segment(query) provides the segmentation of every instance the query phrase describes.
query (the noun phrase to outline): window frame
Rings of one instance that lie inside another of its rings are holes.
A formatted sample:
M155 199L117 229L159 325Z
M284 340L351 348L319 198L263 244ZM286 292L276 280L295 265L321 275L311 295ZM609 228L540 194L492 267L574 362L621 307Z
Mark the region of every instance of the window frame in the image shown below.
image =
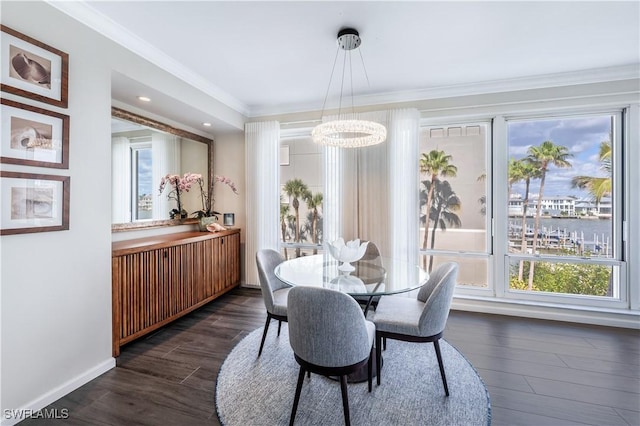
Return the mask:
M456 117L450 119L446 117L435 119L420 119L420 135L424 131L441 126L453 127L462 126L471 126L475 125L484 126L486 131L484 152L486 176L485 183L486 206L485 223L486 234L485 239L485 251L472 252L436 249L423 249L418 246L418 256L421 260L423 255L444 256L453 256L461 258L484 258L487 262L487 287L478 287L470 285L456 284L456 294L463 295L485 297L495 297L495 271L493 265L494 245L493 230L494 226L493 217L493 176L491 172L492 168L493 134L493 118L484 116L482 117L472 117L468 119ZM421 181L421 177L418 171L417 178ZM421 212L418 212L418 222Z
M502 265L495 265L501 272L502 279L497 280L497 293L507 300L527 302L535 302L541 304L559 304L567 306L587 306L603 308L630 308L630 285L628 277L628 264L625 260L629 242L624 238L623 225L626 217L624 200L629 200L629 189L624 186L623 176L628 167L629 156L623 154L627 129L625 123L626 107L592 107L594 108L552 109L534 113L520 112L501 116L503 139L497 142L501 152L497 161L504 161L500 172L493 171L498 192L507 189L507 167L509 146L508 125L509 121L532 121L610 115L614 117L612 148L613 179L612 204L614 214L612 218L612 236L614 251L612 258L596 258L515 254L508 253L506 236L507 226L503 226L500 233L506 237L495 244L500 247ZM612 274L618 285L617 290L618 298L609 297L538 292L529 292L510 288L509 269L511 259L541 261L557 263L596 264L612 266ZM494 208L497 223L507 224L508 206L502 208L497 202Z

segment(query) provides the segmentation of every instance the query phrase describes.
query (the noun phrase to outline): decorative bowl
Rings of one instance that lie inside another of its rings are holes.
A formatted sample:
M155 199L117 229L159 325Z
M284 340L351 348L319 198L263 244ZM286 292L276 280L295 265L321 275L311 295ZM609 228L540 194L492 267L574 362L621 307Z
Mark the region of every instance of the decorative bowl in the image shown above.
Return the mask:
M361 244L359 239L352 240L345 243L344 238L339 238L336 240L327 244L328 251L333 257L343 263L338 266L338 270L344 272L350 272L356 270L350 263L361 259L365 254L368 242L365 242Z

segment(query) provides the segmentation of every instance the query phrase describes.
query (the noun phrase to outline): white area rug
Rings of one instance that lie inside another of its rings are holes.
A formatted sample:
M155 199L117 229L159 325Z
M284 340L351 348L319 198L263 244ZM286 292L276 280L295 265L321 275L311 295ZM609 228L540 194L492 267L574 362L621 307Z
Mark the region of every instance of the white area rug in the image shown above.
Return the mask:
M350 383L348 388L351 425L465 425L489 426L491 422L489 395L484 384L471 364L454 348L442 339L440 342L450 394L445 397L434 348L432 343L411 343L389 340L383 355L382 384L377 386L374 378L372 393L367 392L367 383ZM220 421L225 426L287 425L289 421L299 369L289 344L287 325L283 323L281 335L277 338L276 323L269 330L261 357L257 358L263 327L255 330L242 340L227 357L218 375L216 393L216 404ZM295 421L295 425L344 425L342 403L339 382L312 373L311 378L305 378Z

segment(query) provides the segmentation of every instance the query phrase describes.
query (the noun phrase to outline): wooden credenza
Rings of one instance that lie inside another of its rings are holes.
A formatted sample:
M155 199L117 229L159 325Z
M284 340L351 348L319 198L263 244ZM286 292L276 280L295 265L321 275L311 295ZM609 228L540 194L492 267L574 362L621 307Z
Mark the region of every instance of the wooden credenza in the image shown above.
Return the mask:
M216 233L202 232L187 232L116 242L112 243L112 299L113 321L113 356L119 356L121 346L146 334L207 303L238 285L240 281L240 230L228 230Z

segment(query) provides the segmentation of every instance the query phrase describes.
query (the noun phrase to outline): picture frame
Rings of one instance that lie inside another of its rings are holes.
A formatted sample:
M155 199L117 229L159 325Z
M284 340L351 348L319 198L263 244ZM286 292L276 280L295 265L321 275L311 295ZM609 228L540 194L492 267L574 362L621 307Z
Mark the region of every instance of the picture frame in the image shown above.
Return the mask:
M69 230L70 177L66 176L36 174L16 172L0 171L0 235L7 235L28 233Z
M224 213L223 216L223 225L226 226L234 226L235 222L235 214L233 213Z
M0 162L5 163L29 166L68 169L69 165L69 136L70 116L5 99L0 99Z
M68 108L68 81L69 55L62 51L23 34L4 25L0 25L0 30L3 34L0 38L0 89L5 92L64 108Z

